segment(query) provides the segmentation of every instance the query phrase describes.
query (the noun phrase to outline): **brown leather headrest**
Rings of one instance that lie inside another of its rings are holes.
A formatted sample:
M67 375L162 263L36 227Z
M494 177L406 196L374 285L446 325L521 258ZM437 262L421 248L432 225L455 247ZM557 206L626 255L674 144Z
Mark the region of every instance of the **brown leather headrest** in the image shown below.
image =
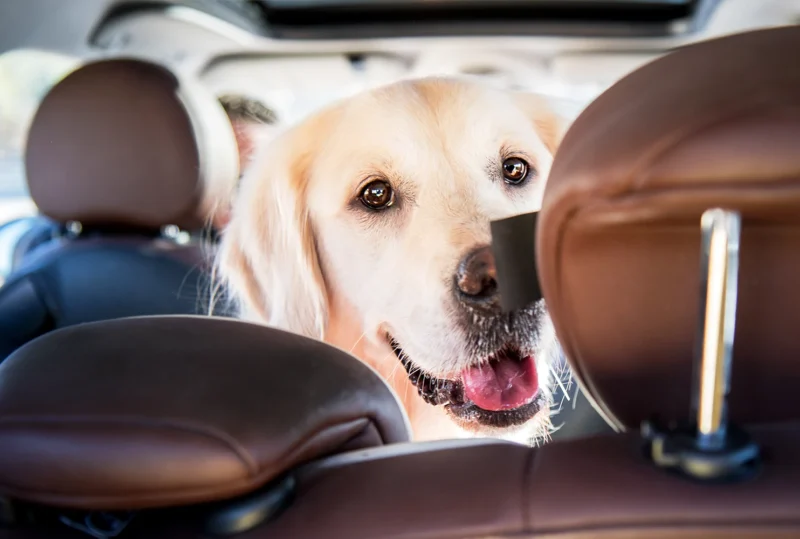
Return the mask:
M207 217L203 190L223 180L233 182L238 176L237 154L232 129L220 105L193 82L182 80L158 65L134 59L114 59L90 63L73 72L50 90L39 107L30 130L25 157L27 180L31 195L41 212L58 221L78 221L90 225L123 225L156 229L169 224L190 230L201 228Z
M51 333L24 346L0 364L0 494L19 500L80 509L139 509L224 499L255 490L298 464L336 452L409 440L408 422L393 392L369 367L344 352L327 345L286 332L232 320L198 317L159 316L117 320L74 326Z
M800 50L800 26L745 33L688 46L650 63L614 85L583 112L567 133L556 155L539 219L537 253L542 288L565 352L589 395L616 424L633 428L656 412L669 421L689 419L693 347L698 333L700 298L700 216L707 208L722 207L742 212L738 305L729 414L733 420L743 423L800 419L800 175L800 65L793 52Z

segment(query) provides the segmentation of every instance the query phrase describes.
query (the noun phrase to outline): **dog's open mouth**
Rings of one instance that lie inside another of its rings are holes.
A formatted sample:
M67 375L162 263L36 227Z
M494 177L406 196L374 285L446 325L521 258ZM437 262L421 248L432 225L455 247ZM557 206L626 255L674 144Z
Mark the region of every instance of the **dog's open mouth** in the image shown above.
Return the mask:
M542 407L544 399L540 390L535 358L529 354L523 354L517 346L507 345L485 359L462 370L456 379L438 378L423 370L411 360L395 339L389 336L390 345L408 373L409 379L417 389L420 396L429 404L445 406L446 410L462 423L477 423L488 427L505 428L520 425L532 419Z

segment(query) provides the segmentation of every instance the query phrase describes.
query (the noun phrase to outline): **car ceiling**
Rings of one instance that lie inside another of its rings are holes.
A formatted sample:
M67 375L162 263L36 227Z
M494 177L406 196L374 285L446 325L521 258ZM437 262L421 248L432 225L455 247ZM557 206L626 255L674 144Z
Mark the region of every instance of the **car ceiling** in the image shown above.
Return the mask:
M5 2L0 10L3 16L0 20L0 52L13 48L30 47L53 49L65 52L75 52L84 48L94 31L103 31L102 24L118 24L118 17L108 17L113 12L125 20L154 8L166 12L175 7L194 8L230 22L225 25L263 35L263 24L257 20L257 1L237 0L86 0L66 3L61 0L27 0L23 2ZM719 25L726 26L728 31L779 24L794 24L800 20L800 2L791 0L704 0L697 5L705 5L714 12L708 19L707 30L699 35L717 32ZM380 0L336 2L332 0L260 0L265 5L283 7L341 5L413 5L428 6L433 4L450 5L457 3L466 6L477 4L480 0ZM632 5L693 3L698 0L615 0L611 2L600 0L492 0L491 6L516 5L522 6L596 4L628 4ZM631 39L607 44L626 48L659 48L664 40ZM283 43L279 48L310 49L327 47L327 43L320 42L311 44ZM580 40L583 44L598 47L609 40L598 38ZM550 36L559 46L568 47L573 39ZM383 40L375 39L373 43L362 43L360 47L372 48L381 46ZM339 40L338 48L353 48L352 40ZM270 49L267 39L258 44Z
M234 64L241 66L272 63L271 85L285 85L287 76L297 84L318 87L322 72L328 85L350 85L348 91L401 76L441 73L483 73L517 82L522 79L569 85L591 96L629 71L669 49L693 41L754 28L798 23L800 19L800 0L720 0L705 4L713 7L702 28L694 32L677 24L670 35L651 37L605 37L550 34L480 35L437 37L376 37L361 39L279 39L268 34L256 3L242 0L143 0L82 0L76 3L59 0L29 0L3 3L0 21L0 52L16 48L38 48L89 58L113 55L139 56L165 64L176 70L202 75L219 91L236 90L225 86ZM280 4L307 5L321 0L266 0ZM350 76L359 72L358 84ZM319 62L328 62L321 72Z

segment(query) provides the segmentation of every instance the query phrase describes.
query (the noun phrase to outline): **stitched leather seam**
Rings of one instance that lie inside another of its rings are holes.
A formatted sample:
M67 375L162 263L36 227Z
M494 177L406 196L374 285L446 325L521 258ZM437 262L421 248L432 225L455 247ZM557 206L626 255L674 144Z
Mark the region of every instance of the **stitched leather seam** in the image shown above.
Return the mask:
M143 418L130 416L106 417L83 417L79 416L67 417L39 417L7 416L0 419L0 429L4 424L25 425L43 425L47 424L62 425L67 423L93 425L101 424L114 425L131 425L171 429L206 436L228 447L237 457L248 470L250 474L258 473L258 466L255 460L237 440L227 433L214 428L183 421Z

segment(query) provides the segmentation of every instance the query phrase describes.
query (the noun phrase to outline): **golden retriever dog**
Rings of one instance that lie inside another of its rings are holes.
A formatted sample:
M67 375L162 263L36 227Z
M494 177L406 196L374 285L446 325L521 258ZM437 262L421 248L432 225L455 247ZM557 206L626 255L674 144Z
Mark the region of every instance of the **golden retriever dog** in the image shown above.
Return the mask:
M242 318L326 341L353 354L375 369L399 395L417 440L475 436L494 436L528 443L546 436L560 350L543 303L510 314L500 311L491 242L489 221L539 209L546 180L565 122L541 96L500 91L466 80L433 78L398 82L335 103L281 134L257 156L244 176L218 253L218 271Z

